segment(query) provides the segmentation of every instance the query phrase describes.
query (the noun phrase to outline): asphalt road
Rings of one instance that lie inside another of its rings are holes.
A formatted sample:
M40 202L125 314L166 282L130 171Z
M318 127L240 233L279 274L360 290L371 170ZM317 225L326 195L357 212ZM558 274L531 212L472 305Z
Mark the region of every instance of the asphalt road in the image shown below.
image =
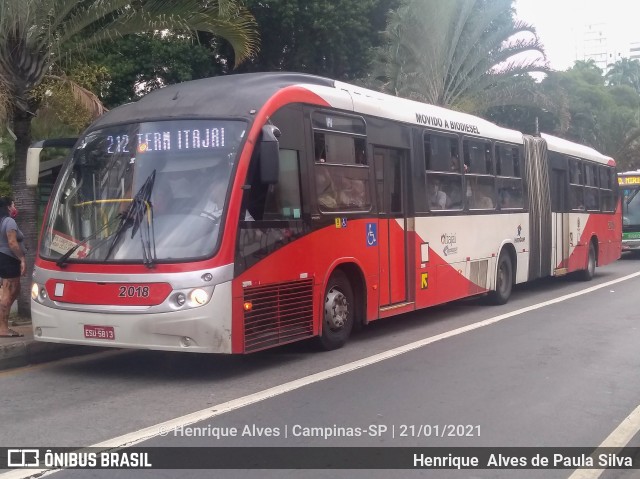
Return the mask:
M239 399L236 409L188 426L204 431L208 437L184 436L180 419L165 428L165 434L137 444L141 446L410 446L414 447L599 446L640 404L640 345L639 276L571 297L565 297L640 271L640 260L631 257L597 270L596 278L587 284L566 278L548 279L517 287L507 306L486 306L479 300L467 300L374 323L354 336L346 348L321 354L305 343L244 357L207 356L137 351L111 352L0 373L0 388L4 400L0 412L0 446L22 447L89 446L168 421ZM367 477L534 477L567 478L574 472L569 470L368 471L218 471L214 477ZM61 471L53 477L211 477L210 471ZM366 428L386 426L384 434L324 438L304 436L306 428ZM210 437L212 428L235 428L241 432L246 426L278 430L278 437ZM322 380L295 387L290 382L376 355L386 356L350 371L337 371ZM456 333L398 354L384 352L452 331ZM637 479L638 471L608 471L601 478ZM255 401L241 398L284 384L290 385ZM463 436L436 433L456 425L465 425ZM638 435L629 444L640 446Z

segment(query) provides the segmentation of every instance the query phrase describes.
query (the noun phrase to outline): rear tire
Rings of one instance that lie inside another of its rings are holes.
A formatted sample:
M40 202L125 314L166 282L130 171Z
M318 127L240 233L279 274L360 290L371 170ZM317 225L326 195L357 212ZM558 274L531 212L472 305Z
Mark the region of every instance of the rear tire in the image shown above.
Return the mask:
M585 281L589 281L593 278L595 274L596 262L596 253L594 244L591 240L589 243L589 248L586 269L579 271L577 274L578 279Z
M496 282L496 287L495 291L491 291L488 296L489 303L495 305L502 305L508 302L510 296L512 291L513 281L513 267L510 255L504 250L500 255L498 260Z
M326 287L323 304L323 316L322 331L318 341L321 348L325 350L331 350L340 348L346 343L353 328L355 307L353 291L350 283L345 274L341 271L337 270L331 276Z

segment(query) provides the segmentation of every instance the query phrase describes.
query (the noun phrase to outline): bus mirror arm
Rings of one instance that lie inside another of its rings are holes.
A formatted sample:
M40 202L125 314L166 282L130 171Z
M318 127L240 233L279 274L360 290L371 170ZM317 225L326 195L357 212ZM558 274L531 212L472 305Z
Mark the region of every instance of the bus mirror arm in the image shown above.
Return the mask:
M279 145L278 138L281 134L279 129L272 125L265 125L262 129L262 138L260 146L260 176L262 184L277 184L279 177Z

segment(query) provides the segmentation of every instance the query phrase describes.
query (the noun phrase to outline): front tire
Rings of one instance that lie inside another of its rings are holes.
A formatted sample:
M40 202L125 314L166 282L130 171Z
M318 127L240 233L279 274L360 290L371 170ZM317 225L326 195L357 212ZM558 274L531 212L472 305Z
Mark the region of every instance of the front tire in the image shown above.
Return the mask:
M355 306L353 292L351 285L345 274L341 271L335 271L331 276L327 284L324 297L323 308L323 316L322 331L318 341L322 349L327 350L337 349L343 346L347 341L354 324L354 318Z
M510 255L505 250L500 255L498 261L496 281L496 290L489 293L488 298L490 304L498 305L502 305L507 303L512 291L513 281L513 266Z
M595 274L596 262L596 253L594 243L590 241L587 262L586 269L579 271L577 274L578 279L585 281L589 281L593 278Z

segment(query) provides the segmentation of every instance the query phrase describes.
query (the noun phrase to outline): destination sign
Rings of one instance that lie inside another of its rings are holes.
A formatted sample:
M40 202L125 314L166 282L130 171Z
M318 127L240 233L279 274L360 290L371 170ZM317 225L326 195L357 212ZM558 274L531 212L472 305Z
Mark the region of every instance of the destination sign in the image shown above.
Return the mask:
M636 176L632 176L618 177L618 181L619 185L640 185L640 175Z
M212 149L225 147L225 127L218 128L199 128L153 131L131 135L126 134L118 135L107 135L105 145L107 154L128 153L133 149L138 153L143 153L153 151L166 151ZM137 146L130 145L133 140Z

